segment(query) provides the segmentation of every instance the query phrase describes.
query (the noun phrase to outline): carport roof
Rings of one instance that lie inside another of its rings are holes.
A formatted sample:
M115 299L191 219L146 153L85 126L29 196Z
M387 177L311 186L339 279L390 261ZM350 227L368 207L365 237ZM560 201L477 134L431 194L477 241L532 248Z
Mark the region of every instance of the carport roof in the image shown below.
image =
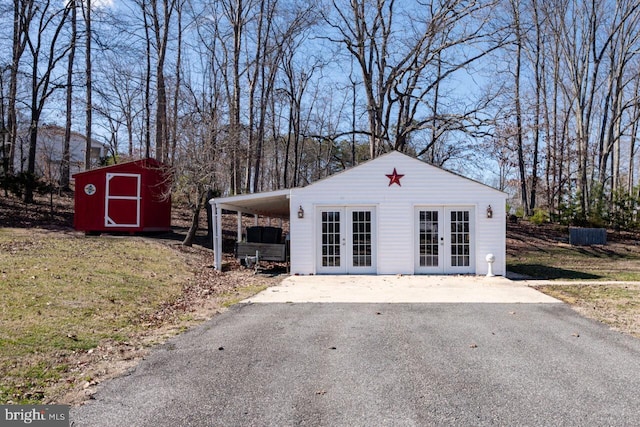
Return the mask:
M240 195L213 199L209 202L216 205L220 208L240 212L276 218L289 218L290 212L289 197L290 199L291 189L285 189L268 192Z

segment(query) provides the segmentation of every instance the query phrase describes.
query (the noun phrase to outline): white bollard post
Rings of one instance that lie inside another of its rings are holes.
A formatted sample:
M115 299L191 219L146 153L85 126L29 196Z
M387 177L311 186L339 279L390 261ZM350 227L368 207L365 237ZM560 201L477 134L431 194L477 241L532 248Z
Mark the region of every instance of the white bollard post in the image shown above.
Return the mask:
M488 269L486 277L494 277L493 271L492 270L492 266L495 261L495 256L491 253L490 253L486 255L486 258L485 258L488 264Z

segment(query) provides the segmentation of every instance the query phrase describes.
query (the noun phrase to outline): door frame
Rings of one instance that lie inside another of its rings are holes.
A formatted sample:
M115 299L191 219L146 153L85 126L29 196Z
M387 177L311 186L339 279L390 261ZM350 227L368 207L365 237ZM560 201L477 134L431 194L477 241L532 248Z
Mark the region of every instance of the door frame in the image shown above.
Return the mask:
M413 227L414 233L413 243L414 269L414 274L444 274L445 270L445 244L444 237L446 233L444 223L444 217L445 213L444 206L414 206L414 223ZM437 212L438 216L437 230L438 266L420 266L420 212Z
M105 180L105 227L126 227L135 228L140 227L141 209L141 174L127 173L106 173ZM115 222L109 215L110 200L130 200L136 202L136 224L120 224ZM136 196L114 196L110 195L110 184L111 178L122 177L135 178L137 179L136 186Z
M476 229L476 209L475 205L414 205L413 240L414 274L472 274L476 272L475 263ZM419 216L421 211L437 211L439 216L438 220L439 258L439 265L436 267L422 267L419 265L420 249L420 232L419 228L420 220ZM453 266L452 259L452 229L451 212L456 211L468 211L469 237L469 265L465 266Z
M318 205L315 208L316 224L314 233L315 263L316 274L377 274L377 242L378 238L377 219L377 205ZM340 212L340 266L332 267L322 267L322 212ZM362 212L360 211L370 212L371 254L371 266L354 266L353 259L354 255L353 248L353 242L354 232L352 216L353 212Z

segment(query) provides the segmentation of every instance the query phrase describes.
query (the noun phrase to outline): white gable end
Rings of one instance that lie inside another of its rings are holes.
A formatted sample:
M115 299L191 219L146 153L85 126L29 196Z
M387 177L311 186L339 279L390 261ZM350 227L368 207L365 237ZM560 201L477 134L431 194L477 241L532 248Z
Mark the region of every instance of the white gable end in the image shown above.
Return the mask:
M351 220L352 212L370 211L373 243L373 263L378 274L413 274L420 271L420 253L417 247L425 237L420 235L420 212L436 212L441 221L450 219L458 211L470 217L467 225L472 233L470 250L472 258L466 272L482 274L487 272L486 255L491 252L497 257L493 269L496 274L505 274L505 194L492 188L438 168L397 152L393 152L305 187L292 190L290 203L292 211L302 208L305 214L303 219L291 217L291 269L294 274L314 274L322 272L322 251L328 251L322 241L322 212L341 212L341 218ZM441 222L438 238L447 243L447 257L440 261L451 264L452 251L462 251L456 246L449 248L451 242L460 238L450 229L462 226ZM352 241L354 231L344 223L342 232L350 231L337 248L328 250L341 250L350 254L355 246ZM487 218L487 209L491 205L493 218ZM388 175L393 175L395 169L397 179L393 181ZM444 247L426 250L444 251Z

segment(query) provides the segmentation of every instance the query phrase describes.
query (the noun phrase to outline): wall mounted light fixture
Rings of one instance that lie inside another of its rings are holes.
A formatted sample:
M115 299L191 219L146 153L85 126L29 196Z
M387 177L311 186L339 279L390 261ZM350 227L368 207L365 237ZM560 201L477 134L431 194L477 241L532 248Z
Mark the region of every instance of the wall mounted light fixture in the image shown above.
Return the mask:
M490 204L487 208L486 212L487 218L492 218L493 216L493 211L491 206Z
M297 213L299 219L300 217L300 219L304 218L304 211L302 207L303 206L300 206Z

